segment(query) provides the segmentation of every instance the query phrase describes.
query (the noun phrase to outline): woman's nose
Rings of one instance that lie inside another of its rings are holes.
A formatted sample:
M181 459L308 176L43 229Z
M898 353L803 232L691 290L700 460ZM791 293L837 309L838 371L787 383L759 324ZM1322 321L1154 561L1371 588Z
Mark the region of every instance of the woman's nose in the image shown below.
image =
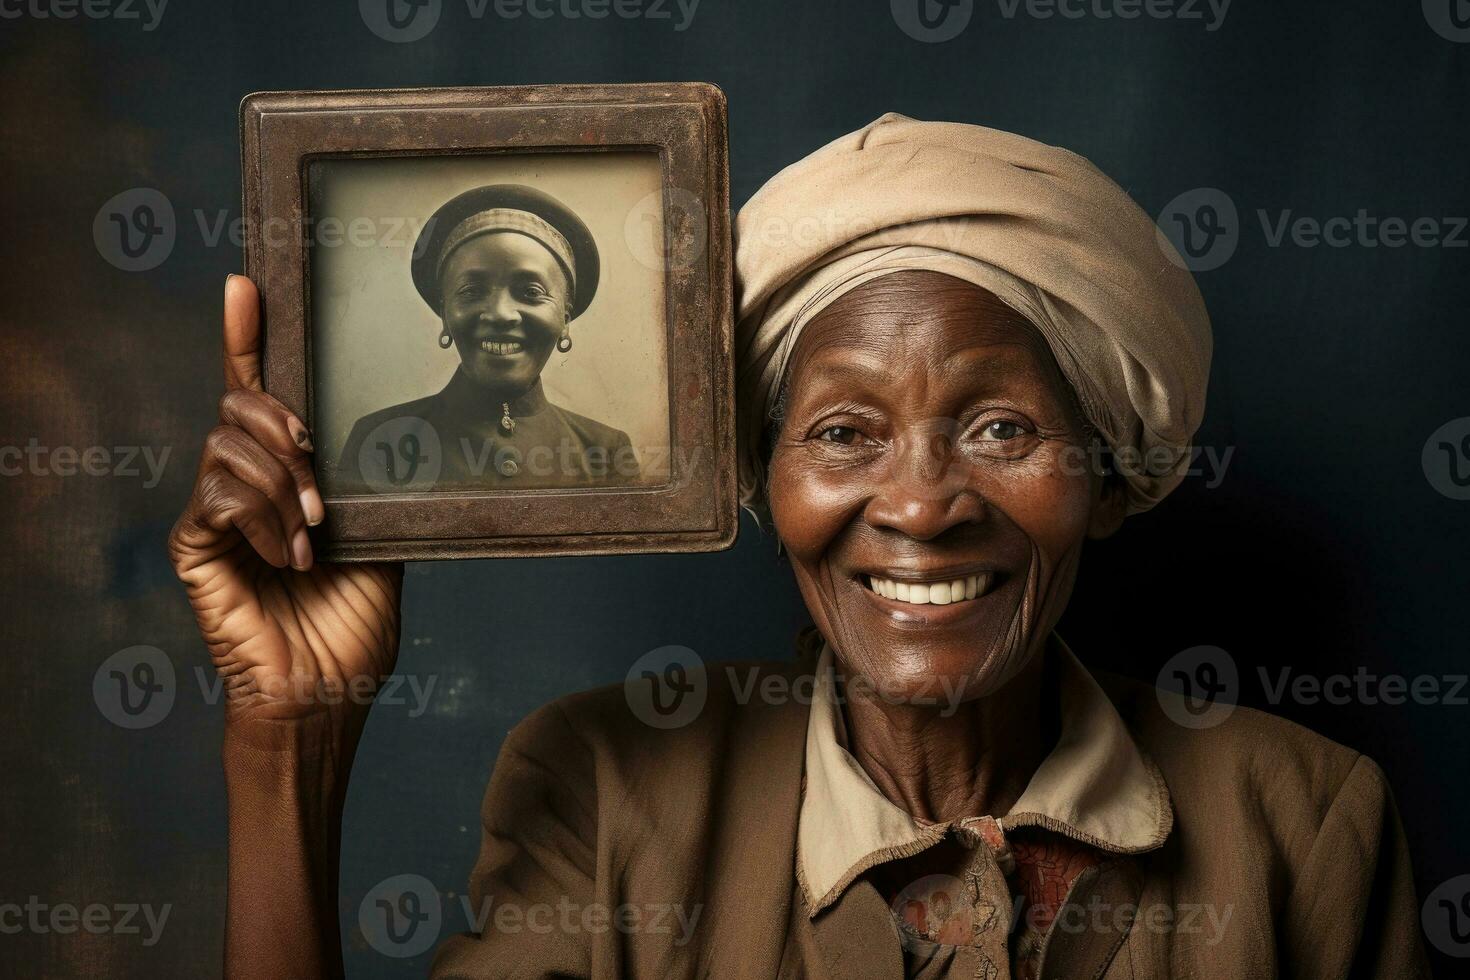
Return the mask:
M520 318L518 306L514 302L509 290L496 290L490 294L479 314L480 321L489 324L498 325L518 322Z
M901 435L891 446L888 463L865 510L866 520L873 526L891 528L917 540L930 540L958 525L984 521L986 504L974 484L974 466L967 456L955 450L954 425L938 420Z

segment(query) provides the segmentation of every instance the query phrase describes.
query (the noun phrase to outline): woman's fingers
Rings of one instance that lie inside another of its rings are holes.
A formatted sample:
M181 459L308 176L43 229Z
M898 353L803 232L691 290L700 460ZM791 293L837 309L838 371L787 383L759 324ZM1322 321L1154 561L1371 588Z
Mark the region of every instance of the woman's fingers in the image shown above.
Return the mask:
M240 427L226 424L216 427L206 439L204 467L222 469L263 496L273 510L289 551L289 564L299 570L308 570L312 561L312 553L296 479L277 456ZM262 552L262 556L271 559L270 553Z
M226 425L238 427L268 451L284 465L294 480L301 513L307 525L314 526L322 521L325 515L323 502L315 480L310 453L314 450L305 425L279 401L266 393L249 389L235 389L225 393L220 402L220 421Z
M286 535L276 508L265 494L240 479L224 468L216 468L202 474L196 485L193 503L193 513L187 518L220 534L236 529L262 558L274 567L283 568L293 563Z
M225 382L227 389L248 389L261 390L260 341L260 298L254 282L242 275L230 275L226 281L224 295L223 340Z

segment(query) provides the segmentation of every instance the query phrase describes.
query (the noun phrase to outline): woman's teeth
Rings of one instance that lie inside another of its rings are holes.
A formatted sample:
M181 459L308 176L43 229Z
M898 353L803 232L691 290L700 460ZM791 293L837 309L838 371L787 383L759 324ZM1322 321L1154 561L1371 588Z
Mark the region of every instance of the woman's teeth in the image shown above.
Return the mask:
M987 590L991 579L991 573L980 573L950 580L927 583L914 583L891 580L868 575L862 576L867 587L884 597L912 604L936 604L941 605L973 599Z
M508 355L521 352L523 348L522 343L517 341L487 341L481 343L482 350L494 355Z

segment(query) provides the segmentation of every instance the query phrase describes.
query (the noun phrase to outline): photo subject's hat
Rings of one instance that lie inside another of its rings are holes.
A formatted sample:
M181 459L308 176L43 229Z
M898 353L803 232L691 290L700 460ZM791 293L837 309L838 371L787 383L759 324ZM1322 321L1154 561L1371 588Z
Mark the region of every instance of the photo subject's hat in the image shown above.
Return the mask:
M436 314L443 309L439 278L445 262L455 248L478 235L499 232L519 233L537 240L556 257L573 285L569 313L574 319L590 305L597 288L600 270L599 254L593 236L583 221L570 209L550 195L529 186L514 184L494 184L471 189L447 201L435 211L417 238L410 268L416 289Z

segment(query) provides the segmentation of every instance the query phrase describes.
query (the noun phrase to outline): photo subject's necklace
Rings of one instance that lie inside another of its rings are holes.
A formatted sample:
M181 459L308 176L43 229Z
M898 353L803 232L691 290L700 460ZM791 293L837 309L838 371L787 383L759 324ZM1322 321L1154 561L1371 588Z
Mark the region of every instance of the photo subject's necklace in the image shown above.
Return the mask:
M501 429L508 435L513 434L516 423L510 413L508 402L502 402L502 408L503 414L499 424Z

